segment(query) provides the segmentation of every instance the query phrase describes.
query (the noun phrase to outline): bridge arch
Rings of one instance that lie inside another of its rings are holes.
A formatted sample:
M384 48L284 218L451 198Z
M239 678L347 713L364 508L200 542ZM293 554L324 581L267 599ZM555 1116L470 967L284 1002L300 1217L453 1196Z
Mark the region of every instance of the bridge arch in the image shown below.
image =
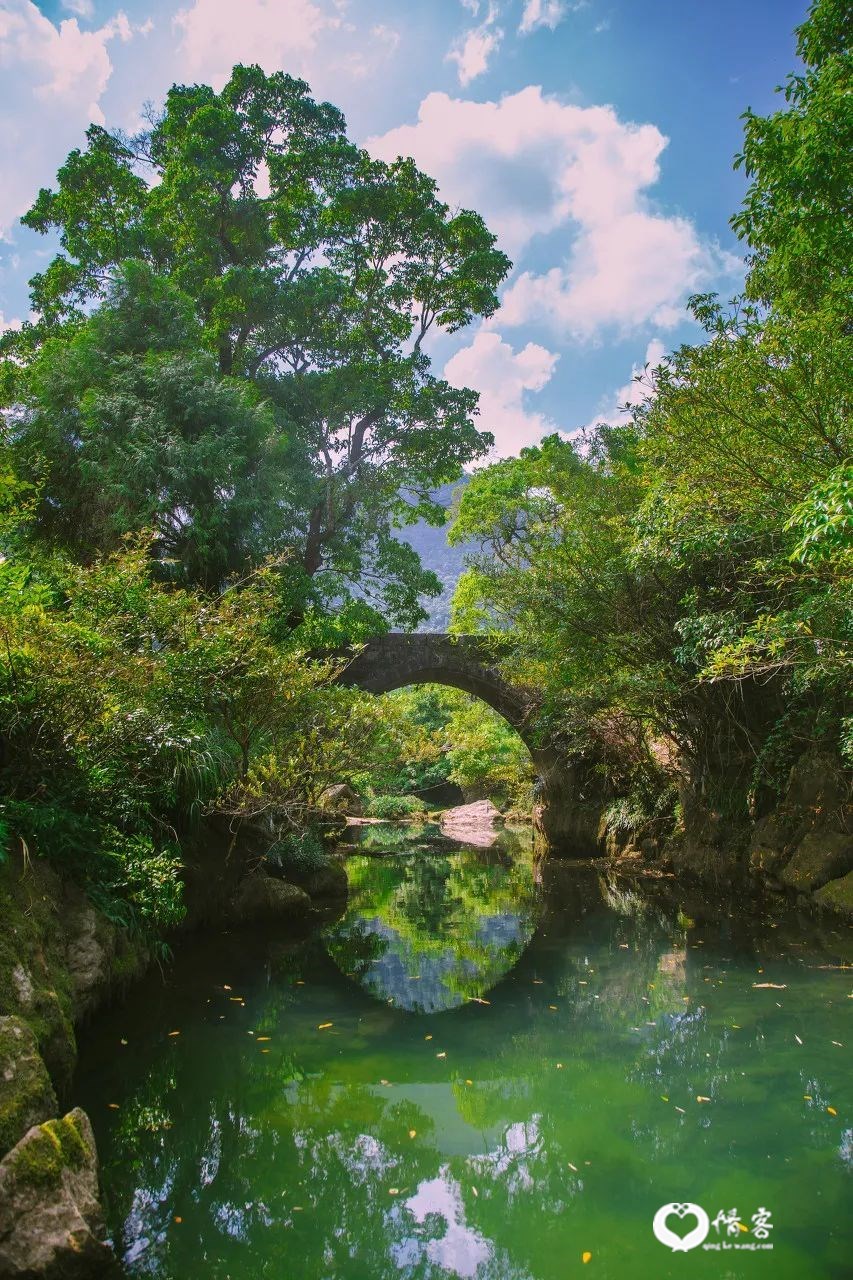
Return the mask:
M528 748L538 774L540 799L533 816L538 830L553 851L571 856L593 857L597 843L588 821L577 821L582 812L578 770L553 744L543 742L536 723L540 702L534 690L524 689L508 682L500 671L493 639L479 636L453 636L443 633L390 633L374 638L354 655L338 678L340 682L379 695L414 684L442 684L462 690L485 701L517 731Z

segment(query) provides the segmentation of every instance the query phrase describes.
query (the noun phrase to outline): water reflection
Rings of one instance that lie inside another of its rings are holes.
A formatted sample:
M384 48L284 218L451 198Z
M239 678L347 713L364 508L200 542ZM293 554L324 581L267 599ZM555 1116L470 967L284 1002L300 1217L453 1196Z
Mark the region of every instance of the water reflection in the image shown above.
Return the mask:
M537 899L532 853L521 840L505 833L499 853L486 848L458 848L454 853L438 853L424 846L398 858L352 857L348 860L349 894L347 913L324 933L328 952L340 969L376 998L414 1013L432 1013L453 1008L473 999L481 999L514 966L533 935L536 923Z
M126 1006L102 1018L84 1045L77 1099L91 1110L98 1138L112 1231L131 1274L173 1280L281 1280L449 1280L560 1280L580 1269L581 1251L593 1252L594 1274L623 1280L723 1276L719 1255L672 1256L652 1239L650 1224L657 1207L678 1198L748 1216L764 1204L777 1224L774 1253L748 1258L750 1278L837 1280L849 1273L850 1019L853 1008L843 939L794 918L718 916L696 925L702 903L660 898L575 868L547 868L537 898L531 864L505 843L500 857L461 848L445 859L352 859L353 894L347 916L325 936L295 945L251 936L213 937L179 962L164 988L149 982Z

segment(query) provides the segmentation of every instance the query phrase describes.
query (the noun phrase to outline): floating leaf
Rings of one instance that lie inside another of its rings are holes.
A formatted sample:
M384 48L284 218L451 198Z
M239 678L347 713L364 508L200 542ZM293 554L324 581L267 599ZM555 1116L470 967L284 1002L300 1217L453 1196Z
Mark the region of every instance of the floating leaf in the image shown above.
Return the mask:
M706 1096L701 1095L697 1095L695 1100L699 1103L707 1103L711 1101L711 1098Z
M256 1037L256 1042L260 1043L263 1042L270 1041L272 1037L265 1035Z
M174 1030L170 1032L169 1031L168 1036L171 1037L176 1037L180 1035L181 1034L180 1030Z
M584 1251L582 1254L582 1263L586 1264L589 1263L592 1257L592 1253L589 1251Z
M787 988L787 984L778 984L770 982L764 982L760 983L753 983L752 986L755 989L768 989L783 990Z
M826 1110L829 1114L833 1116L837 1116L837 1110L831 1106L827 1106Z
M318 1025L318 1030L322 1030L330 1028L334 1025L333 1022L326 1022Z
M416 1136L416 1131L415 1129L411 1129L408 1131L408 1135L410 1139L414 1139Z
M801 1038L795 1033L794 1038L798 1044L802 1046L803 1042Z
M446 1058L446 1051L441 1051L436 1054L437 1059L442 1059Z

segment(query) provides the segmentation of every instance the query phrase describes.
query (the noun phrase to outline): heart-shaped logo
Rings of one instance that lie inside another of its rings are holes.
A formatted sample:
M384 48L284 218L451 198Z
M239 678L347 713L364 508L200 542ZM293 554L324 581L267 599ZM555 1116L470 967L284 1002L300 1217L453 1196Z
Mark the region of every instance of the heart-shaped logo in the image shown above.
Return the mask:
M686 1252L702 1243L708 1234L710 1225L708 1216L701 1206L687 1202L673 1202L662 1206L655 1215L653 1222L653 1232L657 1239L673 1251ZM683 1235L679 1235L666 1224L671 1215L681 1221L689 1217L696 1217L696 1226Z

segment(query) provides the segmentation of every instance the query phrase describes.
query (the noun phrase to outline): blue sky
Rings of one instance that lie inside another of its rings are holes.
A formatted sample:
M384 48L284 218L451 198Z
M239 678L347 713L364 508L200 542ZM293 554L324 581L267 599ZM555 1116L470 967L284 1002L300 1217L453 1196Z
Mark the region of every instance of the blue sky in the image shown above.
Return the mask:
M16 324L28 314L26 279L43 266L56 247L16 222L92 121L133 129L145 100L158 104L171 82L206 80L220 87L233 61L254 61L306 77L317 94L345 110L353 137L379 155L411 154L438 180L446 199L481 211L516 264L495 318L460 335L436 339L431 350L437 371L481 391L482 425L494 431L500 454L510 453L554 429L571 431L600 417L614 418L637 367L697 333L685 316L684 299L694 290L736 291L742 274L741 251L727 224L743 194L745 179L731 167L741 140L740 115L747 106L764 113L779 101L773 90L795 66L793 29L806 15L806 0L159 0L40 0L0 0L0 324Z

